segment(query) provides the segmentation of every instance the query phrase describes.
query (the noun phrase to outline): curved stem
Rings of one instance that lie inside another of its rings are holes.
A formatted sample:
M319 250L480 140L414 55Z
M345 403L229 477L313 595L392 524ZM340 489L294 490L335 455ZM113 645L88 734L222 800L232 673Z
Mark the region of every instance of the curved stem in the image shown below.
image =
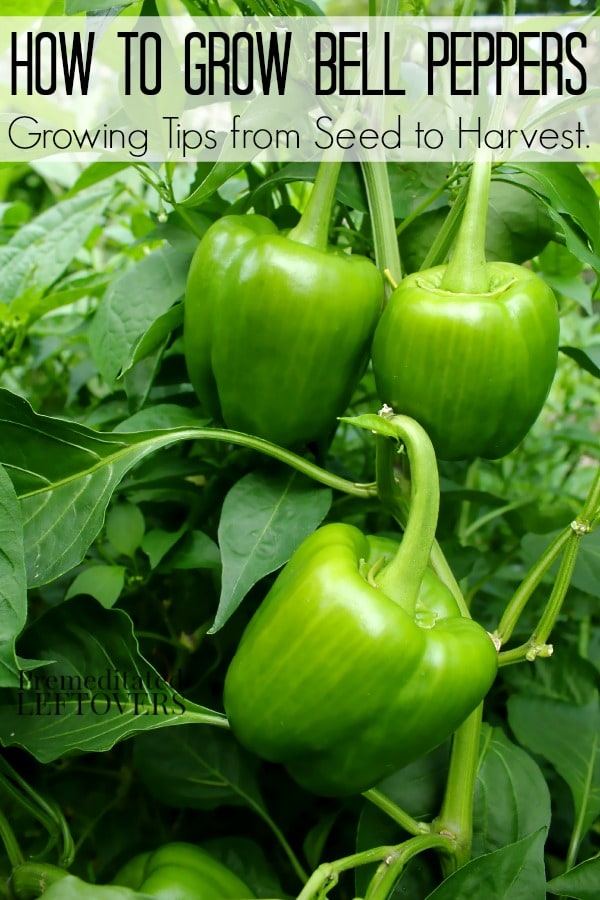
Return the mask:
M411 471L411 488L410 505L403 538L393 559L378 576L378 585L392 598L397 599L408 606L415 603L429 559L436 531L439 506L439 481L435 453L430 440L423 428L409 417L384 414L384 418L392 425L398 437L406 447ZM377 436L377 467L378 487L383 505L393 509L395 505L395 493L390 481L397 446L390 439Z
M376 789L371 789L363 792L363 796L370 802L387 815L404 830L415 836L431 832L431 827L427 823L418 821L411 816L400 807L392 801L383 793Z
M365 896L365 900L386 900L391 893L396 882L409 861L419 854L432 849L440 851L444 854L453 852L453 843L450 837L437 833L417 836L396 847L378 869L370 884Z
M11 867L14 867L24 863L25 859L13 830L4 813L0 809L0 838L6 851Z
M325 888L328 890L336 885L341 872L363 865L379 862L385 859L396 849L392 846L382 846L354 854L335 861L331 863L324 863L315 870L298 896L296 900L312 900L312 898L321 897Z
M473 163L466 206L453 253L441 283L441 288L448 292L469 294L486 293L489 289L489 280L485 254L485 243L487 212L491 171L491 162L488 155L478 154Z
M334 196L342 162L338 161L324 161L320 163L316 178L306 207L298 224L288 234L289 239L315 248L322 251L327 250L329 227Z

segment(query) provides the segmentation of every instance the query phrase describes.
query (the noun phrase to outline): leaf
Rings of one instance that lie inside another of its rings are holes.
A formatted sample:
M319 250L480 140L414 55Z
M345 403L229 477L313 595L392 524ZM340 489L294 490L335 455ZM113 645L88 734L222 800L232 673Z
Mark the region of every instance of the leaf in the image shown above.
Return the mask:
M109 510L106 520L106 535L113 548L120 554L133 558L143 539L145 531L145 524L144 517L138 506L124 502L115 505Z
M93 227L99 223L105 208L116 189L110 184L102 184L56 204L29 223L18 230L9 243L0 248L0 282L2 286L1 300L8 303L25 294L35 309L37 297L61 276L85 242Z
M398 440L398 435L396 429L388 418L374 414L364 414L356 417L341 417L339 421L367 430L386 437L392 437Z
M115 605L121 594L124 586L126 569L122 566L100 565L95 565L87 568L77 576L70 586L65 596L65 601L79 595L87 595L92 597L100 603L104 608L109 609Z
M92 354L100 372L108 383L112 384L123 370L130 367L135 359L136 349L144 337L150 332L145 348L156 348L157 334L151 331L157 328L162 336L163 330L161 325L155 326L155 321L168 312L175 302L183 296L188 271L193 249L189 244L173 247L166 245L157 249L129 268L110 285L89 330L89 338Z
M5 697L0 709L0 742L5 746L17 745L27 750L41 762L49 762L74 751L106 751L119 742L140 731L185 724L225 725L225 717L185 699L169 685L140 653L130 617L121 610L104 610L95 601L86 599L66 602L42 615L25 634L23 640L25 649L50 663L32 679L32 689L12 696L12 702Z
M163 529L153 529L144 535L141 544L141 548L148 557L151 569L155 569L164 557L177 543L185 532L185 525L174 532L167 531Z
M101 432L61 419L36 414L24 399L4 389L0 389L0 431L2 435L2 462L13 482L20 502L24 522L26 567L29 587L46 584L75 567L82 559L102 527L107 506L116 487L127 472L150 454L182 440L208 439L256 445L257 439L226 430L190 425L176 428L128 433ZM287 452L287 463L293 468L302 468L305 460ZM330 501L330 492L312 488L321 492L322 518ZM271 446L275 454L282 451L265 441L260 441L266 452ZM301 507L303 490L310 496L310 490L296 487ZM173 489L170 485L167 492L171 498ZM178 462L176 471L180 472L182 463Z
M547 887L550 893L573 898L577 900L598 900L598 887L600 883L600 854L583 862L564 874L555 878L548 882Z
M15 640L25 625L27 614L26 578L24 557L22 523L18 501L12 483L4 468L0 464L0 687L19 687L19 667L15 653Z
M241 162L217 162L211 167L206 175L201 182L188 197L181 201L179 205L186 208L191 208L200 206L216 192L221 187L246 166L248 162Z
M568 250L580 260L596 268L600 267L600 217L597 198L592 187L575 163L562 162L560 163L511 163L511 168L529 175L537 184L534 192L547 203L549 214L564 234ZM504 174L504 180L511 181Z
M314 485L296 473L270 475L254 473L244 476L229 492L224 502L218 532L218 538L223 566L221 595L215 621L209 633L217 632L235 611L251 587L263 577L283 565L306 537L312 533L325 516L331 504L331 491Z
M582 839L600 813L600 708L598 692L585 705L577 706L551 699L514 695L508 700L508 716L510 725L520 743L550 762L569 786L574 800L576 820L580 823Z
M186 535L180 543L167 558L166 563L169 569L212 569L219 568L221 564L220 552L218 546L206 535L202 532L194 530Z
M0 389L0 429L2 433L2 460L17 489L24 521L26 566L29 586L45 584L71 569L80 562L102 526L106 509L115 488L129 469L153 452L176 441L206 434L206 430L189 428L119 434L103 433L63 420L37 415L23 399Z
M538 765L523 749L512 743L501 729L483 725L481 755L476 783L473 814L474 818L473 856L476 857L518 841L527 835L549 827L551 815L549 789Z
M261 800L256 779L257 759L241 748L231 733L215 729L201 731L193 726L184 726L171 733L167 742L161 734L151 732L137 736L134 743L134 763L136 772L148 790L165 805L185 809L215 809L224 804L253 807L260 806Z
M576 362L578 366L591 374L596 378L600 378L600 346L589 347L585 350L579 348L568 346L562 346L559 348L562 353L571 358Z
M546 900L545 885L544 848L546 829L541 829L519 841L473 860L453 874L428 896L426 900L471 900L481 896L482 886L485 886L485 900Z

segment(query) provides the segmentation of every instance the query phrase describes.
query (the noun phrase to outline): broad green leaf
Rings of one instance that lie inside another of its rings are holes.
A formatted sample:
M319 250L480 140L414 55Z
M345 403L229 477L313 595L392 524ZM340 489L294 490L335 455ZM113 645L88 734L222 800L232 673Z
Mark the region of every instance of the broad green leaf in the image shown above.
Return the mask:
M583 838L600 813L600 706L598 692L584 705L578 706L552 699L515 695L508 700L508 715L510 726L520 743L550 762L569 786L574 800L575 814Z
M85 242L93 227L100 223L106 206L116 190L112 184L102 184L56 204L17 231L9 243L0 248L0 282L2 286L1 300L6 304L22 296L28 300L34 314L39 295L49 287L62 275Z
M155 319L148 329L130 349L130 353L123 363L120 376L129 372L132 367L142 360L145 359L161 347L172 332L183 323L183 303L178 303Z
M173 532L157 528L151 530L144 535L141 544L141 548L148 557L151 569L155 569L159 564L167 553L176 545L185 532L185 525Z
M304 459L257 438L225 430L191 425L169 429L128 433L111 433L101 432L64 420L36 414L24 399L0 388L0 431L2 435L1 460L15 487L24 519L26 565L29 586L39 586L57 578L78 564L102 527L107 507L114 490L126 473L150 454L182 440L208 439L260 448L271 455L285 454L288 466L301 471L307 466ZM166 493L172 498L172 487Z
M306 537L313 532L325 516L331 504L331 491L314 485L297 474L287 473L274 475L252 473L245 476L231 489L224 501L219 525L218 536L223 566L221 595L215 622L209 633L213 633L220 629L235 611L252 586L265 576L283 565Z
M126 567L114 565L94 565L87 568L77 576L69 588L65 596L65 601L79 595L87 595L92 597L100 603L104 608L109 609L115 605L121 595L125 581Z
M201 182L192 192L188 197L181 201L179 205L187 208L200 206L231 178L243 169L247 163L243 162L216 162L209 170Z
M195 530L187 534L168 557L166 563L169 569L212 569L219 568L221 564L221 558L219 548L207 535L199 531Z
M578 366L591 374L596 378L600 378L600 346L589 347L584 350L576 347L566 346L561 346L560 349L562 353L571 358L576 362Z
M538 765L524 750L511 742L500 728L495 728L485 725L482 732L481 757L476 781L473 813L474 819L473 856L476 857L518 841L541 828L549 828L551 815L549 790Z
M0 687L19 687L19 667L15 653L15 640L25 625L27 614L27 601L22 522L18 501L11 481L3 467L0 464Z
M242 749L231 733L217 729L197 729L193 725L172 731L167 742L158 732L138 735L134 743L134 763L136 772L148 790L165 805L185 809L215 809L222 805L236 805L260 808L262 803L256 779L257 758Z
M574 162L548 163L511 163L510 167L531 177L537 184L533 189L536 194L547 203L549 213L565 236L567 249L580 260L596 268L600 267L600 217L597 198L592 187ZM506 175L497 173L498 177L510 182Z
M119 553L128 557L133 558L143 539L145 531L145 524L144 517L139 507L134 504L122 502L115 505L109 510L106 519L106 535L113 548Z
M428 896L426 900L472 900L483 896L488 900L546 900L546 885L544 859L544 848L546 829L541 829L519 841L474 859L445 880L441 885Z
M547 887L550 893L561 896L565 896L579 900L597 900L599 894L600 876L600 854L581 863L563 875L557 877L548 882Z
M139 411L119 423L114 429L114 433L131 432L163 429L206 424L206 420L200 419L191 409L175 404L157 404Z
M0 742L5 746L21 746L42 762L49 762L74 751L106 751L122 740L142 731L184 724L226 725L225 717L187 700L170 686L140 653L130 617L121 610L105 610L94 601L86 598L69 601L51 609L23 634L23 647L49 663L33 677L31 690L12 694L7 691L0 706Z
M157 249L129 268L111 283L103 299L89 331L89 338L92 354L99 370L108 383L112 384L122 371L131 364L136 348L144 337L153 327L156 319L164 315L183 295L193 247L189 245L173 247L166 245Z

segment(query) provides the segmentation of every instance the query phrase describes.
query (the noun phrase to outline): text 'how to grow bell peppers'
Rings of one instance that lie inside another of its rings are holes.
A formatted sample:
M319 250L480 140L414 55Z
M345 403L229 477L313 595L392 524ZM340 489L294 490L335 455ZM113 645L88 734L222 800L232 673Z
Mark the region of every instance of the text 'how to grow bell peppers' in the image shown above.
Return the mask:
M383 279L373 262L363 256L348 253L327 243L329 222L339 164L322 162L308 205L298 225L284 236L267 217L256 215L223 217L209 228L194 254L188 278L184 309L184 340L186 364L193 387L210 414L231 429L247 432L290 448L329 438L335 429L336 417L343 413L366 366L370 345L383 300Z
M490 165L484 161L474 162L468 198L455 249L449 264L414 273L403 280L393 293L377 327L372 350L373 366L378 393L382 401L398 412L415 418L427 430L440 459L500 458L512 451L527 434L540 412L548 394L557 366L559 323L556 300L550 287L530 269L504 262L486 263L484 248Z
M414 421L401 417L393 417L402 427L411 465L412 486L411 509L401 545L389 539L365 536L350 524L327 524L307 538L284 568L248 626L226 676L224 704L233 731L242 744L266 760L282 763L301 785L323 795L340 796L360 793L445 741L487 694L497 671L497 652L488 633L470 618L463 618L452 594L427 565L438 518L439 490L434 452L428 437Z

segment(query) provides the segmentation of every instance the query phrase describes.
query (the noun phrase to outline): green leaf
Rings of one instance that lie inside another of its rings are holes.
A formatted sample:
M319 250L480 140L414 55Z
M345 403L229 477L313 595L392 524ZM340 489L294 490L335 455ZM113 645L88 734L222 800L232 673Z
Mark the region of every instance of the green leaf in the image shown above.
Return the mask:
M106 609L112 608L118 600L122 592L125 580L126 569L122 566L96 565L87 568L77 576L70 586L65 596L65 601L79 595L87 595L92 597L100 603Z
M15 653L15 640L25 625L27 614L27 601L22 522L18 501L12 484L4 468L0 464L0 687L19 687L19 667Z
M273 474L252 473L243 477L229 492L223 504L218 534L223 566L221 595L215 621L209 633L213 633L220 629L235 611L251 587L263 577L283 565L306 537L312 533L325 516L331 504L331 491L314 485L297 473Z
M549 827L551 818L550 797L548 787L538 765L523 749L512 743L500 729L484 725L482 732L481 757L476 781L473 814L474 819L473 856L476 857L518 841L527 835Z
M392 423L385 417L373 414L366 414L354 417L341 417L340 421L375 433L387 437L392 437L398 440L398 435L396 430Z
M137 550L141 545L145 531L145 523L143 515L139 507L133 504L123 502L115 505L109 510L106 520L106 535L113 548L120 554L133 558Z
M596 378L600 378L600 346L590 347L585 350L570 346L560 346L560 351L575 361L580 368L590 373Z
M551 763L568 785L574 800L576 820L583 838L600 813L600 708L598 692L586 705L577 706L552 699L514 695L508 700L508 716L510 725L519 742ZM574 752L574 739L576 739L576 752Z
M472 900L481 896L482 886L485 886L485 900L546 900L545 884L544 847L546 832L544 828L516 842L473 860L453 874L428 896L426 900Z
M560 896L565 896L579 900L597 900L598 896L600 880L600 854L581 863L563 875L557 877L548 882L547 887L549 892Z
M4 697L0 710L0 742L5 746L17 745L27 750L41 762L49 762L74 751L107 751L118 742L139 732L165 727L186 724L225 725L225 717L185 699L167 683L140 653L130 617L121 610L104 610L95 601L86 599L66 602L50 610L36 621L23 637L23 647L49 663L33 681L31 690Z
M175 302L183 296L188 271L194 247L187 245L174 247L166 245L156 250L129 268L110 285L89 330L89 338L92 354L100 372L110 385L121 373L132 365L136 358L136 350L149 331L144 348L145 352L157 346L157 334L151 330L159 328L161 338L165 332L161 325L155 326L155 321L168 312ZM172 324L169 317L166 324Z
M150 793L166 805L184 809L215 809L222 805L233 805L253 807L260 806L261 800L256 779L257 759L241 748L231 733L216 729L199 729L190 725L170 733L168 742L158 732L139 735L134 741L134 763L136 772Z
M58 203L18 230L9 243L0 248L0 282L2 286L1 300L6 304L22 296L28 300L26 307L31 306L34 312L40 294L54 283L64 272L85 242L92 229L101 222L104 209L115 192L114 185L103 184Z
M178 530L174 532L167 531L163 529L153 529L144 535L141 544L141 548L148 557L151 569L155 569L166 555L177 543L185 532L185 525Z
M598 200L592 187L576 164L567 162L553 163L511 163L511 168L529 175L537 183L535 191L547 204L549 213L565 236L567 248L579 259L595 268L600 267L600 215L598 207Z
M195 530L186 535L170 554L165 562L168 569L182 570L191 569L215 569L221 567L221 558L219 549L215 542L202 532Z

